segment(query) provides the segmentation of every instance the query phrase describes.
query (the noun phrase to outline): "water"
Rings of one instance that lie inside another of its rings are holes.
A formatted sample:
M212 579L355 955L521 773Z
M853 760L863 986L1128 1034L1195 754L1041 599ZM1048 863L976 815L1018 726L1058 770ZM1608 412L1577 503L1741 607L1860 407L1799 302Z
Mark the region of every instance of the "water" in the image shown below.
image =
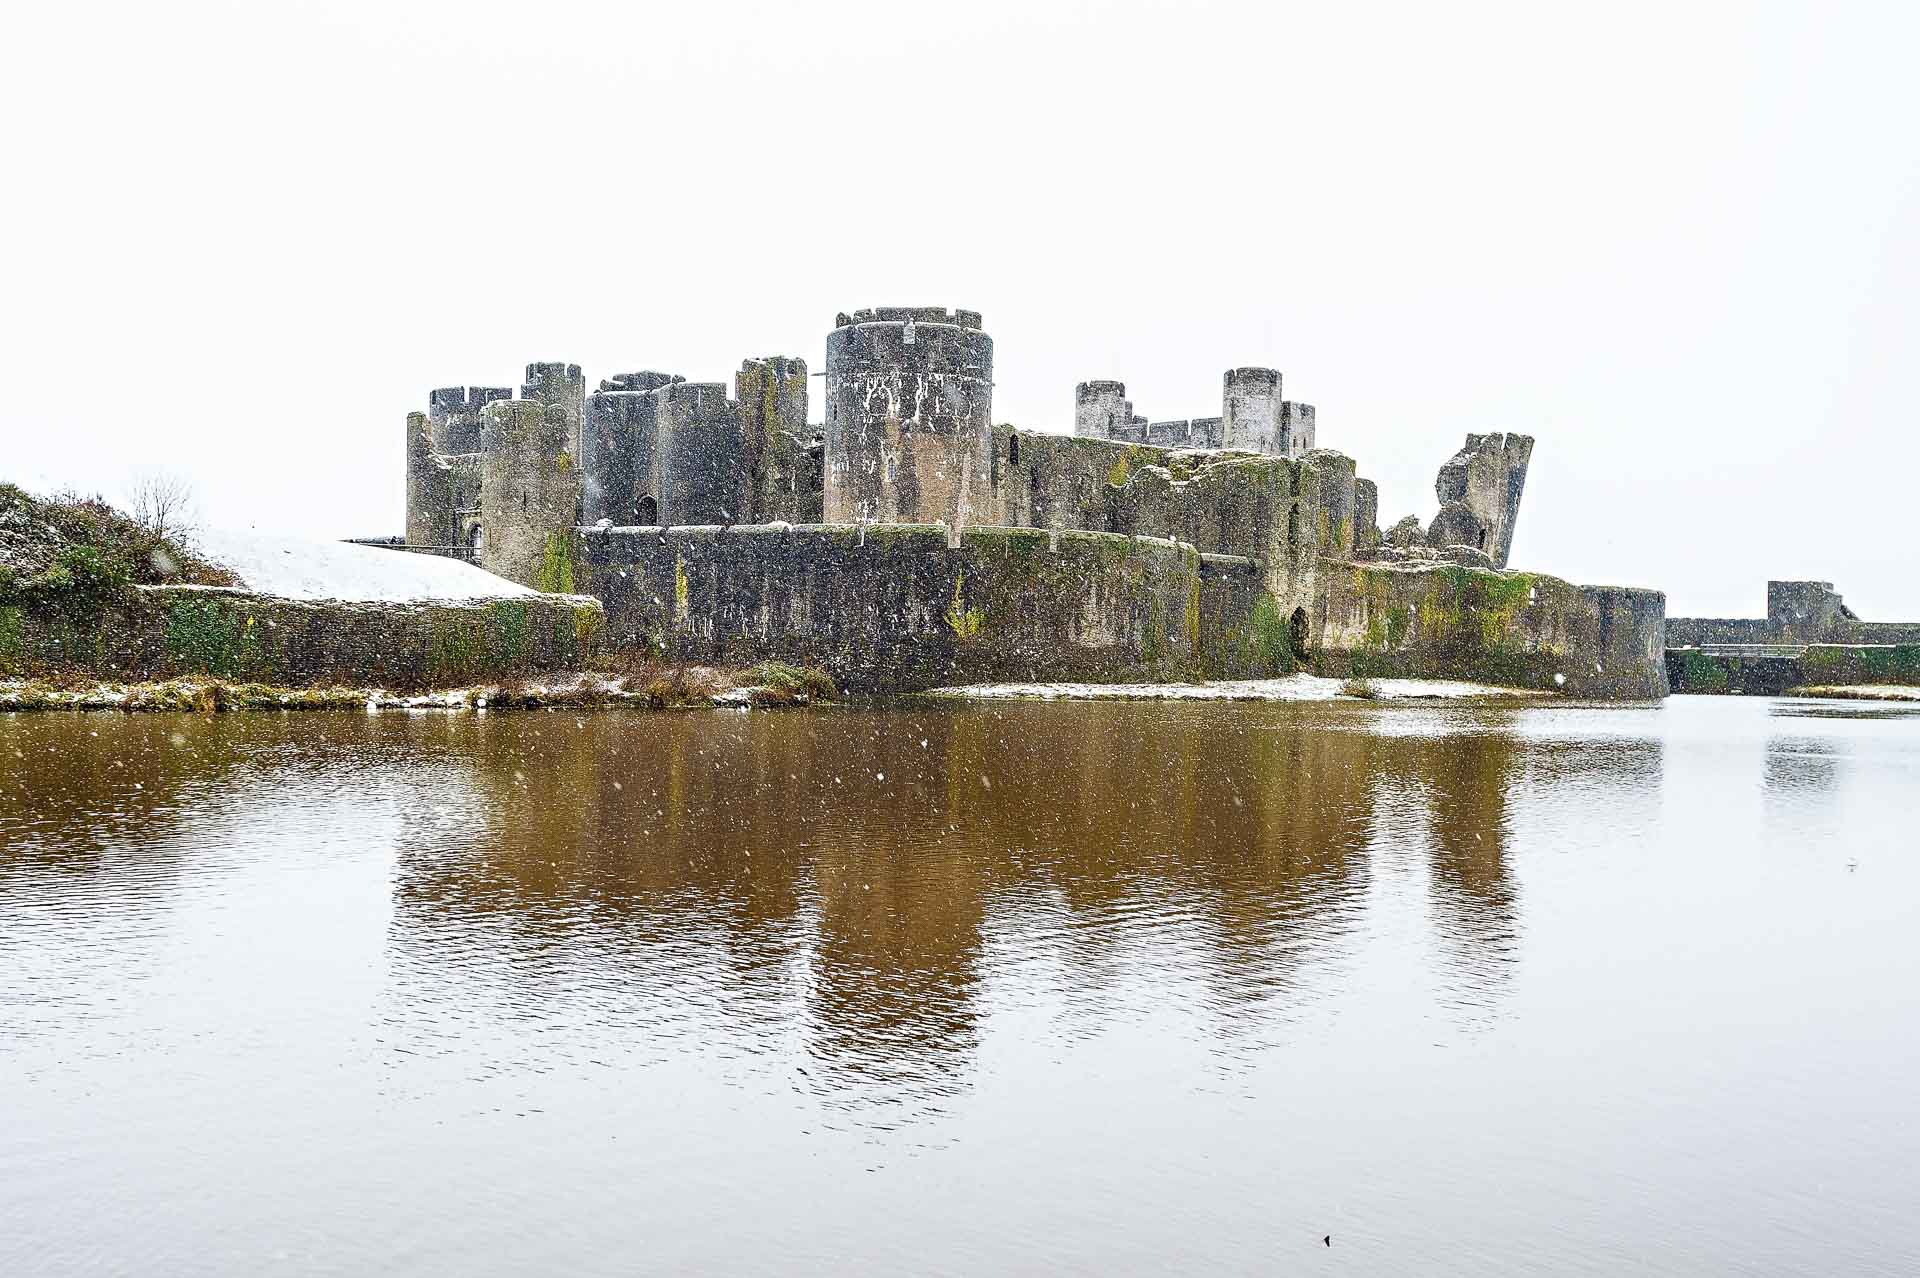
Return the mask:
M0 1274L1024 1273L1913 1273L1920 1265L1919 941L1920 716L1884 706L1678 698L1659 708L1077 704L737 714L0 716Z

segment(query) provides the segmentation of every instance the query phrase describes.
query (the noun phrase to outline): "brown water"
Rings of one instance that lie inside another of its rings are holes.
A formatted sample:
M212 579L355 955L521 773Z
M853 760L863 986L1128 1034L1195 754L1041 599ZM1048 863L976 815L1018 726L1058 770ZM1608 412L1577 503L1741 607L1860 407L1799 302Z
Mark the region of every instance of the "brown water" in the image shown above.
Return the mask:
M774 713L140 717L0 715L0 1274L512 1273L1913 1273L1920 1269L1920 861L1920 716L1891 708L1716 698L1645 708L1074 704Z

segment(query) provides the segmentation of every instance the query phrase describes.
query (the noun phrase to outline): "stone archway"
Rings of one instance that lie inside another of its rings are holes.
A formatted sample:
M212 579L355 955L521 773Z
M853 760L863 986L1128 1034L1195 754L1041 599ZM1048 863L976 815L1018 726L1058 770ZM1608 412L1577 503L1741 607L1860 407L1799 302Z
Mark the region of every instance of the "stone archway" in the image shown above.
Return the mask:
M1295 609L1290 618L1288 629L1289 643L1295 659L1304 660L1308 655L1309 623L1307 614L1303 606Z

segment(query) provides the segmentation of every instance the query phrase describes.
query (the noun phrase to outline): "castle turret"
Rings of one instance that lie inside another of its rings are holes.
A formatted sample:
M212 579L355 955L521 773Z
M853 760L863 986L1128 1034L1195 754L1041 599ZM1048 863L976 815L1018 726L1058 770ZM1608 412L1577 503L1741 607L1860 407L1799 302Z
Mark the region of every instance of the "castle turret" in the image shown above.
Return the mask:
M582 455L585 382L579 365L552 362L528 364L519 397L561 409L567 418L567 450L576 461Z
M1075 391L1074 435L1083 437L1114 438L1122 436L1133 422L1133 405L1126 398L1125 383L1111 380L1093 380L1077 384Z
M1238 368L1228 370L1223 376L1222 447L1274 455L1280 431L1281 394L1281 375L1277 370L1262 368Z
M1313 405L1283 400L1280 405L1280 424L1276 450L1279 455L1296 458L1316 448L1316 413Z
M946 522L951 530L967 523L971 506L985 504L991 458L992 343L977 313L936 308L883 308L840 315L827 343L825 520L829 521Z
M512 581L544 590L572 590L571 539L580 501L580 472L571 448L570 425L565 409L524 398L490 402L483 412L480 560L481 566Z
M504 387L456 387L435 388L429 392L428 418L431 423L432 450L444 454L464 454L479 452L481 437L481 413L487 403L512 397L513 389Z
M434 431L428 414L416 412L406 416L406 543L415 546L452 546L456 540L454 486L451 470L434 449Z
M743 523L746 494L740 415L737 406L727 398L724 384L679 382L669 384L652 393L657 402L659 523L672 526Z
M792 357L774 356L744 360L735 377L735 398L738 404L745 455L747 510L739 513L743 521L761 522L772 517L771 513L780 507L777 468L773 463L783 433L803 439L808 435L808 369L804 360Z

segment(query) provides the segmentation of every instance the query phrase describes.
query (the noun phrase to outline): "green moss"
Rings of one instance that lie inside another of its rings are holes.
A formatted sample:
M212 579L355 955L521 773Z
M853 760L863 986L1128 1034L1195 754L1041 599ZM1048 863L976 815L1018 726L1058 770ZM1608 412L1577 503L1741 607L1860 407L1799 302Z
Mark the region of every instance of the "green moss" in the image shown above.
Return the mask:
M676 551L675 563L674 605L676 621L685 617L689 607L690 584L684 560Z
M470 625L457 621L447 621L435 626L430 638L428 666L431 675L436 681L452 683L463 682L478 676L484 666L485 649L479 633Z
M575 577L570 534L556 532L546 535L542 562L536 573L535 588L544 592L570 594L575 592Z
M1412 627L1414 615L1413 609L1406 605L1397 605L1389 610L1386 625L1386 646L1397 647L1403 643Z
M1130 472L1131 449L1129 452L1121 455L1112 463L1107 472L1107 482L1110 487L1117 488L1122 488L1126 485Z
M490 607L488 622L488 643L491 659L502 668L517 666L528 654L528 612L525 604L515 600L498 600Z
M250 611L222 598L178 600L169 607L166 620L165 649L169 665L181 671L228 677L260 666L264 655L262 631Z
M1675 691L1694 693L1726 693L1730 685L1729 671L1723 661L1694 650L1687 650L1682 653L1680 686Z
M26 663L24 632L24 612L19 606L0 606L0 673L17 674L24 670Z
M1263 671L1270 674L1277 674L1293 669L1293 661L1289 631L1277 601L1269 594L1263 593L1253 608L1250 619L1250 645L1252 657L1257 660Z
M1197 574L1190 579L1185 609L1185 629L1188 654L1198 653L1200 646L1200 584Z

